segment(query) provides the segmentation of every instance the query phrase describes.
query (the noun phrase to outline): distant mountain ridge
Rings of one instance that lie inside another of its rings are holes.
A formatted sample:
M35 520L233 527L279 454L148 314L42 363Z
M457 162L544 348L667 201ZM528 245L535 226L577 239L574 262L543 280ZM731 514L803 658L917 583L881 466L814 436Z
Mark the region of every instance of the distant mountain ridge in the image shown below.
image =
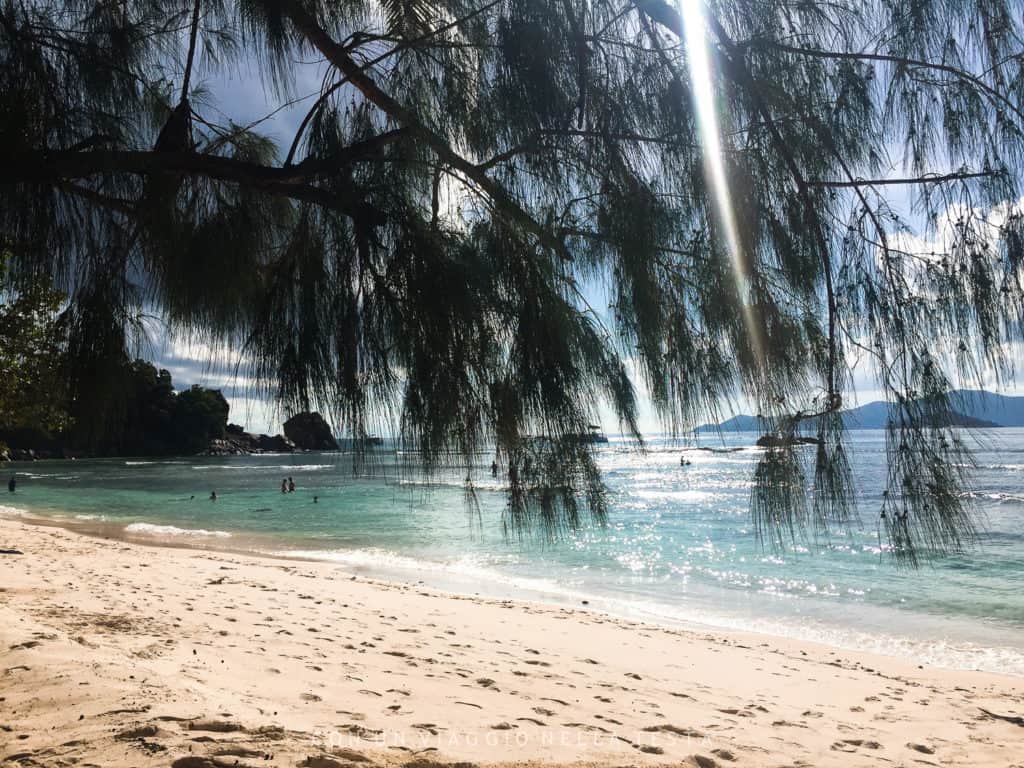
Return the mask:
M953 425L972 428L1024 427L1024 396L1009 396L978 390L957 390L951 394L954 410ZM842 411L843 424L848 429L883 429L887 427L890 405L883 401L876 401L859 407ZM741 414L717 424L700 425L695 431L728 431L768 432L771 426L759 417Z

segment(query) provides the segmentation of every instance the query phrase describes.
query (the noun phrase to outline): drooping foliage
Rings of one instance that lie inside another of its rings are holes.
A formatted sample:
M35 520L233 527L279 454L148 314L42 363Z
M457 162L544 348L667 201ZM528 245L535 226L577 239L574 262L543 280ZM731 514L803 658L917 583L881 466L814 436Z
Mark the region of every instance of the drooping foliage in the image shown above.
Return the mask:
M1021 337L1024 214L1018 201L1024 142L1024 64L1020 7L1010 0L721 1L607 0L117 0L4 0L0 14L0 245L14 254L12 276L46 275L68 296L69 352L87 375L75 385L102 391L102 360L124 354L153 314L178 333L242 348L252 374L290 410L319 406L356 438L395 425L424 470L465 461L493 442L509 457L531 456L534 472L513 482L507 522L519 532L540 521L548 531L605 514L604 496L585 432L602 407L610 407L627 432L636 432L636 380L673 430L697 424L731 398L746 398L786 434L809 423L823 443L809 460L783 446L768 453L754 475L753 510L771 540L831 531L856 519L839 410L855 367L869 372L893 404L884 532L900 557L960 548L974 532L961 490L966 446L948 425L952 379L1009 374L1006 346ZM259 78L292 133L277 142L232 119L222 94L246 76Z
M62 302L62 296L45 284L35 283L0 294L0 441L13 443L23 438L32 443L45 442L70 425L69 395L61 369L62 337L56 316ZM0 253L0 275L7 262L6 255Z

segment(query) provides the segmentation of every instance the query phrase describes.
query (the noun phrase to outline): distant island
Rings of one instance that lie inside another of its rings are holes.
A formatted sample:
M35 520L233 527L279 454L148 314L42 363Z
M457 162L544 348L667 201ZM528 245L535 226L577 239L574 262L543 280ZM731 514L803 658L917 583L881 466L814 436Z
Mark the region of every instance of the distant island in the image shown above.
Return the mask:
M970 428L992 428L1024 426L1024 397L1007 396L980 390L957 390L950 394L954 409L950 426ZM883 401L875 401L860 407L844 410L841 414L845 428L850 430L873 429L883 429L887 427L892 405ZM766 420L757 416L741 414L732 417L718 424L705 424L695 428L695 432L752 432L763 433L772 430L772 425Z

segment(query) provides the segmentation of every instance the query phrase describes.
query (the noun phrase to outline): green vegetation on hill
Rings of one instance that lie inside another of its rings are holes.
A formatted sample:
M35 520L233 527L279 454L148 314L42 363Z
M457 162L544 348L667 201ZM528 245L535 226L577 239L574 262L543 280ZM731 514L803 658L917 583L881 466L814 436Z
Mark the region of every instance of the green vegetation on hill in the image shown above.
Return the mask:
M32 387L20 393L14 409L0 414L0 440L10 449L31 451L40 456L86 455L103 456L147 456L193 454L207 450L212 440L225 437L229 406L221 392L195 385L178 393L174 391L170 374L143 360L128 361L117 373L118 387L101 401L79 396L54 397L55 389ZM60 414L60 421L46 420L55 413Z
M68 437L71 446L96 455L155 455L192 454L207 450L212 439L224 438L230 407L220 391L195 386L175 393L170 373L142 360L136 360L125 364L119 373L120 384L114 396L102 403L104 414L101 420L92 419L91 424L100 423L104 426L101 432L70 430ZM97 406L84 397L75 401L71 408L76 424L84 421L84 414Z
M9 292L0 296L0 440L5 434L10 438L35 431L47 437L68 429L71 419L68 409L68 394L61 368L61 344L56 315L64 296L44 285L36 284L26 290Z
M221 392L196 386L176 394L169 372L142 360L121 359L110 364L99 378L64 369L68 330L64 296L38 281L21 290L8 290L0 304L0 448L32 450L46 456L82 453L93 455L159 455L200 452L208 448L212 439L224 437L229 407ZM76 388L75 383L101 380L108 384L102 392Z

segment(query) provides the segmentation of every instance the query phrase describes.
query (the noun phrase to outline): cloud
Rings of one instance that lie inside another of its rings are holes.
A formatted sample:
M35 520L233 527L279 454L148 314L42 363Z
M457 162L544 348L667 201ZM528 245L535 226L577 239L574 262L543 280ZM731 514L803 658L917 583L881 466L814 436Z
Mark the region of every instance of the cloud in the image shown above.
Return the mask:
M279 94L266 84L258 65L251 57L247 62L225 73L216 73L201 84L207 96L194 106L198 113L209 118L211 122L221 124L230 121L238 125L246 126L259 122L252 130L274 140L278 147L280 158L283 160L301 122L320 94L327 68L322 62L299 63L292 68L293 79L283 94Z
M247 358L226 345L214 345L199 341L173 338L167 335L162 326L150 325L149 330L152 362L159 368L166 369L171 375L176 390L181 391L195 385L220 390L230 405L229 421L243 425L248 431L276 434L281 432L282 417L276 404L264 397L265 387L246 373Z
M993 252L998 252L1000 231L1010 216L1024 214L1024 196L1015 201L1008 200L987 210L960 204L951 205L937 217L926 235L902 232L889 236L889 243L892 249L916 256L925 262L929 260L937 261L952 251L956 242L963 238L958 233L962 225L968 227L975 241L985 242Z

